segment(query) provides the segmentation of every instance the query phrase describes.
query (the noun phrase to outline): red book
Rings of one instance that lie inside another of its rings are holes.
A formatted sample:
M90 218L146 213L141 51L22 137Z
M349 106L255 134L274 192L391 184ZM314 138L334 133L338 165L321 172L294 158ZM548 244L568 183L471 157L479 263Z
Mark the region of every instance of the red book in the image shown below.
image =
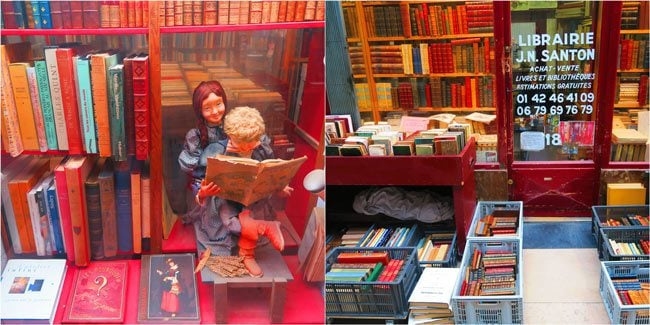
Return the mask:
M126 306L125 303L128 278L128 262L124 261L108 261L104 262L93 262L86 268L82 268L77 271L75 275L74 286L70 293L68 301L68 305L62 321L64 323L123 323Z
M388 264L389 260L388 252L367 252L363 253L357 252L343 252L345 253L340 253L337 259L337 262L342 263L375 263L380 262L384 264Z
M431 34L430 30L429 19L428 20L429 14L428 6L425 2L423 5L422 3L422 11L423 17L422 17L424 25L424 31L426 36L430 36Z
M70 210L68 193L66 176L64 166L68 158L65 159L54 170L57 198L59 205L59 213L65 250L67 254L67 259L70 263L75 261L73 251L73 244L72 227Z
M87 2L83 2L83 28L100 28L101 21L100 12L100 1L89 1Z
M83 20L84 22L83 6L81 1L69 1L71 20L71 27L75 29L80 29L84 28L84 25Z
M68 197L70 210L75 264L78 266L88 266L90 261L90 245L85 193L85 182L94 164L94 158L89 156L73 156L65 163L65 173L68 191ZM73 251L68 250L68 255Z
M287 10L288 2L286 1L281 1L279 5L278 18L278 22L286 22L287 16Z
M404 263L404 260L395 260L396 262L394 265L392 270L387 279L387 282L394 282L398 277L402 267Z
M411 37L411 31L409 13L409 9L407 4L400 4L400 11L402 23L403 32L403 36L408 38Z
M472 104L471 79L470 77L465 77L465 82L463 90L464 94L463 93L464 105L466 107L472 107Z
M11 29L16 29L18 28L18 24L15 16L14 7L13 3L10 1L3 1L0 3L2 11L2 16L4 23L4 28Z
M69 150L69 154L83 154L83 144L79 118L79 113L76 88L74 74L73 56L75 55L73 48L61 48L56 50L57 65L58 67L63 106L66 122Z
M123 70L124 74L123 79L124 117L124 122L126 142L127 154L130 156L135 155L135 136L134 113L133 81L133 71L132 66L135 54L123 59L124 68Z
M638 102L640 106L646 105L646 101L648 96L648 75L646 74L640 77L639 87L638 96Z
M132 60L133 80L133 103L134 115L135 137L135 151L136 159L141 160L146 160L148 156L150 144L150 120L149 83L148 79L149 73L148 60L148 56L138 56Z
M73 28L72 25L72 19L71 2L73 1L61 1L61 5L60 6L61 10L62 28L66 29ZM56 1L50 1L51 3Z

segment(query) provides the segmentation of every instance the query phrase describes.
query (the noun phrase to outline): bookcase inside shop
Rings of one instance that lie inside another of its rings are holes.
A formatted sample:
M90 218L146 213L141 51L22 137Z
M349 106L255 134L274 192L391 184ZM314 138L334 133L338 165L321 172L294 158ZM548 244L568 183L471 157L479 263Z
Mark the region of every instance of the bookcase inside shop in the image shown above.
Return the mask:
M650 32L648 20L648 3L627 1L622 3L622 11L620 37L618 52L616 86L612 131L612 139L611 162L635 162L648 161L647 147L649 132L648 128L649 86L648 82L649 72L649 38Z

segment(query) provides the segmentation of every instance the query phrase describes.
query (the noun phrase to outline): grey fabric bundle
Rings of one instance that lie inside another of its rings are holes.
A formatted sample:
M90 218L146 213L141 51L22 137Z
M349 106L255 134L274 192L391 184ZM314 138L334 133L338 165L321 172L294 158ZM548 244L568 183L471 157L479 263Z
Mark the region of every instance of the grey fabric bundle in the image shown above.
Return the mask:
M373 215L382 213L388 216L403 220L418 220L427 223L433 223L453 219L454 213L454 208L452 199L448 197L444 197L434 192L425 190L419 191L408 191L399 187L384 187L380 188L373 188L362 191L356 195L353 205L353 209L358 213L369 215Z

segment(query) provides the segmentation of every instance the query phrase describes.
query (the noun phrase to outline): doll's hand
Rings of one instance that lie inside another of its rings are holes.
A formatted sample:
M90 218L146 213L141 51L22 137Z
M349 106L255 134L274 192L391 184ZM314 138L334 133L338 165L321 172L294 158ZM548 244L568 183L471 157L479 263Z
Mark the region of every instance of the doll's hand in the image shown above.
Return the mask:
M293 188L289 186L285 186L285 188L278 192L278 196L281 198L287 198L291 196L294 190Z
M214 196L220 192L221 188L217 185L212 182L208 183L205 179L201 182L201 186L198 192L197 191L196 200L197 204L202 205L203 205L204 199L209 196Z

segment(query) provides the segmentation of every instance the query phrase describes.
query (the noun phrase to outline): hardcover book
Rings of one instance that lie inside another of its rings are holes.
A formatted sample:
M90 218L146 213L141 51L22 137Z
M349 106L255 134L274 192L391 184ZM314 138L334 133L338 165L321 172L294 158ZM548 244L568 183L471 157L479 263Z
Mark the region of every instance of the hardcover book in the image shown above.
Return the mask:
M247 206L287 186L302 164L308 158L304 157L290 160L268 159L261 162L252 159L217 155L217 158L208 158L208 163L206 173L206 182L212 182L223 189L216 195L222 198L239 202Z
M92 262L87 268L79 269L75 276L74 284L62 322L65 323L121 323L124 321L126 294L127 288L128 262L124 261L108 261L104 262Z
M195 275L193 271L195 263L193 254L165 254L161 255L142 255L138 315L138 322L154 322L158 323L165 322L200 322L200 311L198 301L198 295Z
M53 322L66 269L66 259L14 259L9 260L2 274L0 308L0 317L3 321L12 320L36 320Z

